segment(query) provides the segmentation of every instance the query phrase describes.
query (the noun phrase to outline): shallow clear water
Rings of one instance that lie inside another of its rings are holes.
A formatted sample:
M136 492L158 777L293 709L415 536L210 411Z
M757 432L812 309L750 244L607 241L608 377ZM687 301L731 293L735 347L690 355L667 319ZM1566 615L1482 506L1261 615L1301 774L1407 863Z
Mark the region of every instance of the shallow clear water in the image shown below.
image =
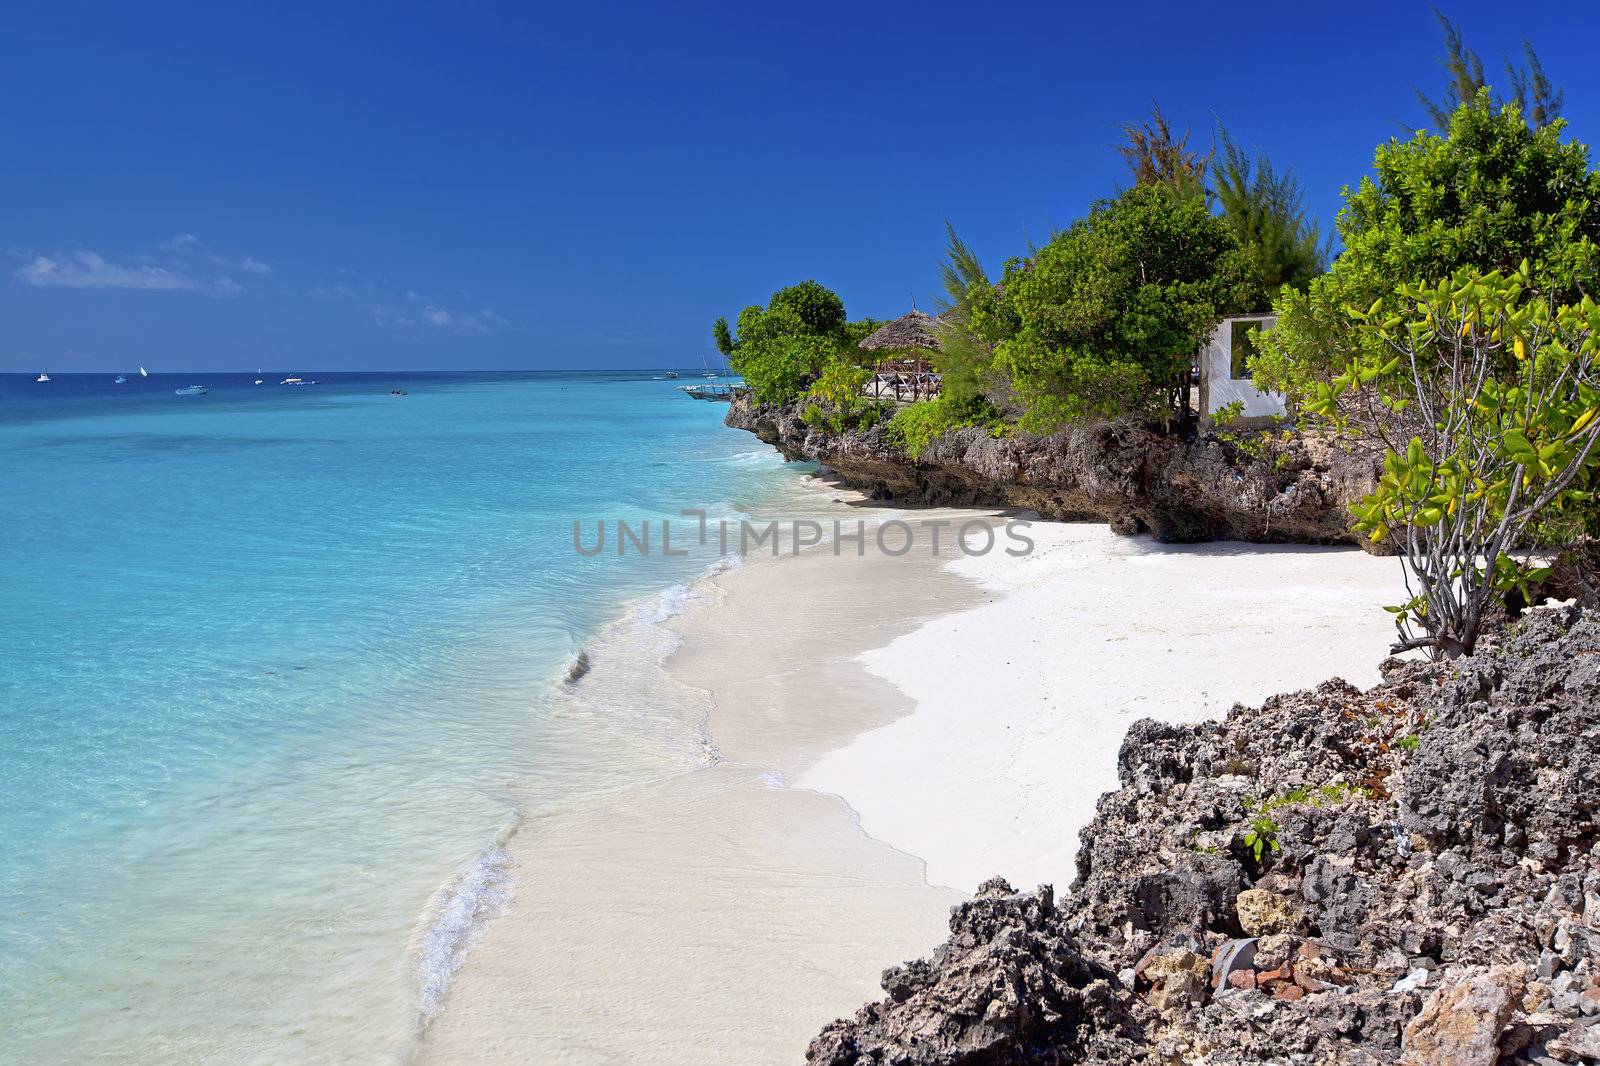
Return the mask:
M800 476L747 435L721 427L722 405L692 401L650 374L475 375L326 375L316 387L252 386L253 376L206 375L207 396L173 396L191 378L155 377L113 386L110 376L0 376L0 1031L0 1061L379 1061L403 1057L482 921L504 904L509 875L497 846L533 805L605 781L608 758L635 759L626 721L598 733L561 722L554 697L573 654L629 601L661 595L648 611L670 614L679 584L711 566L708 556L582 559L572 550L572 520L672 515L689 506L744 513L778 506Z

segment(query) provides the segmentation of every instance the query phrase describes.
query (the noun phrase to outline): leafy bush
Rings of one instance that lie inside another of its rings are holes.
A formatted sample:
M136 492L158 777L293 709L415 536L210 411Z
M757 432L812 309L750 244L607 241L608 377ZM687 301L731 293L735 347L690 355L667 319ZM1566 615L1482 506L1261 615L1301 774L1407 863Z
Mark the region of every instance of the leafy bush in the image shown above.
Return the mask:
M1186 375L1195 353L1225 313L1246 309L1250 287L1236 240L1225 223L1210 213L1202 199L1176 196L1163 188L1140 186L1094 206L1089 215L1055 237L1027 262L1008 265L999 304L975 308L976 327L1001 335L995 346L997 365L1008 371L1025 430L1048 431L1066 422L1131 413L1168 412L1180 373Z
M830 338L801 335L781 335L745 344L737 348L731 362L732 369L741 375L760 402L785 402L803 395L822 367L835 353L836 345Z
M801 419L809 425L830 430L835 433L843 433L850 429L869 429L885 417L892 403L873 399L863 394L863 387L874 376L871 370L855 366L837 357L828 363L807 394L816 401L807 405Z
M984 425L994 432L1001 432L998 412L990 404L980 399L960 399L949 394L942 394L934 399L901 406L889 421L888 432L891 442L903 448L915 461L931 442L954 430Z
M1313 281L1308 292L1284 291L1274 305L1278 325L1263 335L1253 367L1257 387L1286 393L1293 404L1303 403L1315 385L1341 372L1353 357L1378 354L1378 340L1345 312L1348 307L1364 309L1415 280L1451 277L1462 268L1510 271L1527 258L1539 286L1567 303L1580 296L1580 285L1600 272L1600 177L1589 170L1588 148L1580 142L1561 143L1562 122L1532 129L1515 108L1493 109L1486 89L1454 113L1447 138L1420 132L1409 141L1392 140L1376 150L1374 178L1364 178L1354 192L1347 190L1337 225L1344 249L1328 273Z
M1493 593L1516 589L1523 593L1544 573L1512 552L1524 545L1535 523L1550 515L1594 508L1585 484L1600 462L1600 305L1585 295L1577 304L1560 304L1540 289L1529 263L1508 274L1462 271L1443 283L1402 285L1390 301L1376 301L1367 312L1348 311L1355 328L1370 336L1335 379L1316 386L1306 414L1341 430L1356 418L1340 402L1355 389L1388 413L1388 419L1369 419L1389 445L1377 489L1354 507L1357 527L1376 541L1399 539L1411 598L1393 609L1401 635L1394 651L1426 647L1436 658L1471 654ZM1396 426L1411 431L1407 442L1393 437Z
M832 360L859 358L858 343L877 324L870 321L851 323L846 320L843 303L835 293L814 281L807 281L775 292L766 307L751 305L738 315L736 338L724 318L717 319L712 328L714 343L729 359L731 368L744 377L759 402L786 402L801 397Z

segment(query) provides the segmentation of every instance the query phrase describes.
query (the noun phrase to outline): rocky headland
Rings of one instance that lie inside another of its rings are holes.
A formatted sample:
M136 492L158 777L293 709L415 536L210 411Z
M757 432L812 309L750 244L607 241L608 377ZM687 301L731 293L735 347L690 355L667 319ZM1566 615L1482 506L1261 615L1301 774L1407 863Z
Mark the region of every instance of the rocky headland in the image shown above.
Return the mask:
M1003 506L1032 510L1051 520L1104 520L1121 533L1147 532L1163 543L1233 539L1258 542L1371 545L1350 530L1349 505L1371 491L1381 468L1381 453L1372 448L1341 445L1313 435L1254 435L1247 446L1226 434L1205 433L1188 439L1134 419L1069 427L1048 436L1015 435L996 438L980 427L954 431L929 444L915 460L893 443L882 426L838 434L802 421L804 402L760 405L742 391L731 402L726 424L750 431L791 460L812 460L828 466L849 486L879 498L910 504Z
M996 878L951 912L950 937L932 956L884 972L885 999L827 1027L808 1048L813 1066L1001 1066L1080 1063L1402 1063L1424 1066L1600 1062L1600 645L1600 616L1572 607L1537 609L1473 656L1449 663L1387 662L1384 682L1365 693L1337 680L1194 726L1135 723L1119 755L1119 789L1104 796L1082 838L1075 882L1059 897L1048 885L1025 893Z

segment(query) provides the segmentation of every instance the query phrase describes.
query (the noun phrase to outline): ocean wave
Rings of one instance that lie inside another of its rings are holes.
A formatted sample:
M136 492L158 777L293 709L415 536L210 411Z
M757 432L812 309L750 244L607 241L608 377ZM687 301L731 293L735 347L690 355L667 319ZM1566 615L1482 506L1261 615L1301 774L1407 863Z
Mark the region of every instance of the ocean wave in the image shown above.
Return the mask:
M424 1026L442 1007L451 982L490 921L504 913L511 901L513 892L513 860L505 845L517 828L513 825L504 830L458 876L435 896L429 909L430 917L417 952L417 971L419 982L419 1012Z
M657 600L653 618L656 623L664 622L682 613L688 605L697 599L698 595L689 584L679 583L671 586L662 592Z

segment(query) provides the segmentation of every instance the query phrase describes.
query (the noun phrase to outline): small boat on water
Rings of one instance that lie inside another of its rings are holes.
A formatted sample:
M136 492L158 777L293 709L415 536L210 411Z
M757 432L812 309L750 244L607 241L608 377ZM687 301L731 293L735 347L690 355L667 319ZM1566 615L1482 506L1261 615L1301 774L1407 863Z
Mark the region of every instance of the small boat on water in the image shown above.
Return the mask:
M114 381L115 384L125 384L128 380L127 376L123 374L118 374Z
M706 384L679 387L680 389L693 399L717 402L727 402L731 400L736 387L732 380L731 368L723 371L720 375L711 369L708 361L703 356L703 374Z
M672 380L678 379L679 375L677 371L667 371L665 374L665 378Z
M731 400L735 388L733 384L708 383L702 385L684 386L680 389L693 399L719 402L727 402Z
M36 383L47 383L51 380L47 372L41 372L36 379Z
M196 384L174 390L176 396L205 395L207 390L204 386Z
M146 369L141 365L139 368L139 373L142 378L148 378L149 375Z
M260 385L264 384L264 379L258 376L258 378L254 380L254 385L260 386ZM260 375L262 372L260 368L258 368L257 374Z
M292 376L284 379L280 382L280 385L292 386L313 385L319 383L314 380L307 380L297 376Z

